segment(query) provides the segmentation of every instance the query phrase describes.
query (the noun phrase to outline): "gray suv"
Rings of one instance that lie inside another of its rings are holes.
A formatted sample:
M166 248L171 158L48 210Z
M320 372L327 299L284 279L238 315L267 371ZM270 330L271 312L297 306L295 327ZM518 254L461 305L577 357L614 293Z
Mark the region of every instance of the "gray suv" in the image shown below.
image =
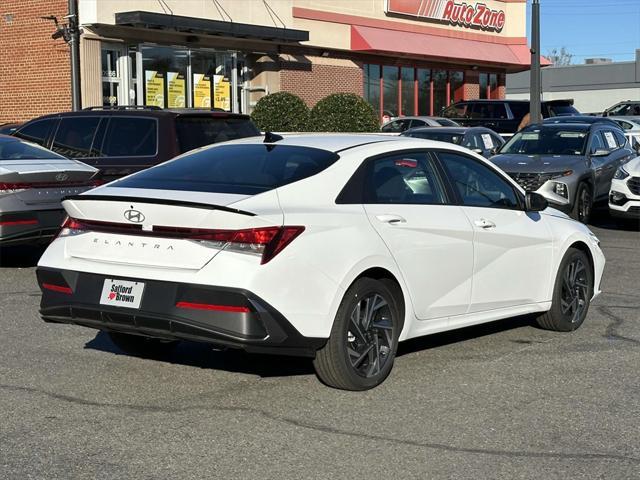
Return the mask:
M500 150L498 154L490 160L513 178L527 191L536 191L546 197L550 205L569 214L575 219L588 224L594 203L607 200L612 178L618 167L633 156L633 151L629 148L622 130L609 123L569 123L549 124L545 123L541 125L532 125L515 134Z

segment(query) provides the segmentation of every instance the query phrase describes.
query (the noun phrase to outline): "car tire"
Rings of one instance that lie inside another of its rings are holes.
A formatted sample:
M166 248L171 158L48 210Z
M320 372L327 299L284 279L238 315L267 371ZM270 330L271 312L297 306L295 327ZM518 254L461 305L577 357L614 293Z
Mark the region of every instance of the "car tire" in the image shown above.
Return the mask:
M579 184L577 189L573 207L571 211L571 217L584 224L588 224L591 218L593 207L593 197L591 187L586 183L583 182Z
M113 331L107 332L113 344L126 354L139 357L148 358L157 358L169 355L179 342L175 341L163 341L158 339L142 336Z
M371 389L384 381L391 371L397 350L399 336L403 322L399 298L400 288L395 288L388 282L367 278L359 278L347 291L338 309L328 342L316 354L314 365L318 377L326 384L335 388L356 391Z
M570 248L565 255L559 267L554 286L551 309L538 317L537 322L541 328L554 331L567 332L573 331L580 327L587 315L593 293L593 274L590 260L584 252L575 248Z

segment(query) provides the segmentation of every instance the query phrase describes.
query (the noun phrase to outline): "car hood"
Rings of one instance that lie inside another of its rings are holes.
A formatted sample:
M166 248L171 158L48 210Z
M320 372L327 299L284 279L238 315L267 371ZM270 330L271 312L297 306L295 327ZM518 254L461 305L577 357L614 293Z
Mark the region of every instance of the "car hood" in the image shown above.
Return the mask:
M570 169L581 166L585 166L586 160L584 156L580 155L536 155L514 154L499 154L490 158L490 161L506 172L529 173L541 173L562 171L566 169Z

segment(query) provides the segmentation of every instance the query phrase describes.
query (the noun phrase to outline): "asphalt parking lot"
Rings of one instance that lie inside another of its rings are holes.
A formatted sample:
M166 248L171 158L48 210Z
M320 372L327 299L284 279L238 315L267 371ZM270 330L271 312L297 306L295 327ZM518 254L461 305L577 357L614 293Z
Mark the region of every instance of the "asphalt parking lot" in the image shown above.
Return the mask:
M183 343L166 362L123 356L104 334L80 327L44 324L38 317L39 296L33 266L39 252L30 250L3 250L0 265L0 478L141 478L437 478L474 479L487 478L588 478L625 479L640 478L640 266L640 233L630 226L623 230L604 219L593 230L600 238L608 261L603 284L604 293L594 302L583 328L570 335L536 329L529 318L517 318L404 343L391 376L381 387L364 393L349 393L326 388L316 379L310 361L291 358L251 356L242 353L213 351L205 345Z

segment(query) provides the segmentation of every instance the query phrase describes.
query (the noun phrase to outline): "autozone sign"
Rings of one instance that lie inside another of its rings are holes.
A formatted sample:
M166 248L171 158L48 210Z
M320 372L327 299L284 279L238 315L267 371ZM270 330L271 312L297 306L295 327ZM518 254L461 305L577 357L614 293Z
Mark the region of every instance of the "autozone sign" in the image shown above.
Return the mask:
M505 11L490 9L486 4L478 2L476 3L458 2L454 0L385 0L385 13L413 16L423 20L440 22L468 28L475 28L499 32L503 29L505 22Z

